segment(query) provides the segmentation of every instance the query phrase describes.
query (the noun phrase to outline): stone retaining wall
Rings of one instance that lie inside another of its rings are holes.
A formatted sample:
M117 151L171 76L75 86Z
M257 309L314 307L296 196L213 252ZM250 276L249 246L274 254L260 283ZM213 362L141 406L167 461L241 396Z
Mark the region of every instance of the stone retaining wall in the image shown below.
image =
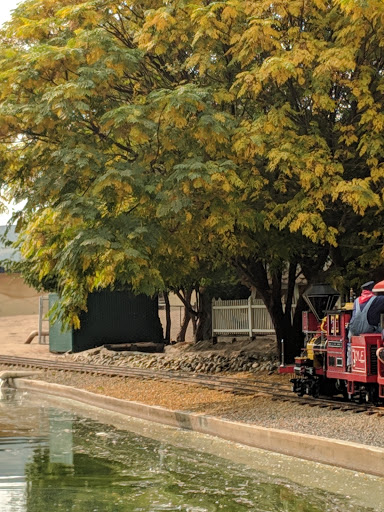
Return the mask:
M235 373L244 371L256 373L260 371L273 371L277 369L280 364L276 361L270 361L264 356L253 355L240 352L236 352L226 355L219 354L212 352L196 353L184 352L178 355L120 352L111 351L104 348L97 348L73 355L71 354L67 355L67 360L72 361L82 362L86 364L103 365L112 365L118 367L144 368L158 370L188 371L196 373L214 374L224 372L233 372Z

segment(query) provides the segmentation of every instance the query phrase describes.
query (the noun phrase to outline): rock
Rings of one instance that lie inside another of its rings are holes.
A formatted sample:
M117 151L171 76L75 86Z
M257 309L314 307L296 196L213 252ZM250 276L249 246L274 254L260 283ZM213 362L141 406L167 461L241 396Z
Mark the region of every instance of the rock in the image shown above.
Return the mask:
M266 353L260 354L254 351L250 353L243 349L223 352L212 348L212 344L203 343L199 344L191 344L182 350L178 349L166 350L165 353L157 354L137 352L124 352L108 350L104 347L100 347L72 355L66 355L67 360L82 361L86 364L105 365L130 368L148 368L160 370L179 371L214 374L224 372L235 372L250 371L254 373L261 371L274 372L279 365L274 356L270 357ZM200 348L201 352L196 351Z

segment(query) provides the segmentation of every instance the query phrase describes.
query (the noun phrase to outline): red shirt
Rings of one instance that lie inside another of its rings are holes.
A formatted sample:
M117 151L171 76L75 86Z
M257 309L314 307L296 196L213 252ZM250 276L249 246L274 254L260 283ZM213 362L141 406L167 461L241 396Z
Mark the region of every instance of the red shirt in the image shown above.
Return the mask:
M361 294L358 298L359 302L359 304L362 304L368 301L374 294L372 291L368 290L363 290Z

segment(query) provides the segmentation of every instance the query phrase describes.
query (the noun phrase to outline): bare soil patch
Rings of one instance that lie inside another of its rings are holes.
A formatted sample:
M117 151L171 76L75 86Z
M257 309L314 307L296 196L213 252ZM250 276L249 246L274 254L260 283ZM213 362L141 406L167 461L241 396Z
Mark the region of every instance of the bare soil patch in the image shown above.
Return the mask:
M30 333L38 330L39 315L15 315L17 316L0 317L0 354L5 355L22 357L51 359L56 357L49 352L48 336L45 344L39 344L37 335L30 344L24 344Z

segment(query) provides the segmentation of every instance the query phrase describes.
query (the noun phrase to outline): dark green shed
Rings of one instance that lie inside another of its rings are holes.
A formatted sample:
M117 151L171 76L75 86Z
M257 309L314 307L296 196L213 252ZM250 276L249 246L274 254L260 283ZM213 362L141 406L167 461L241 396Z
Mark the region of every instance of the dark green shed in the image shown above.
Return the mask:
M81 326L79 330L72 329L62 332L62 326L60 322L50 322L49 337L50 352L78 352L107 344L120 344L149 342L163 344L163 332L158 313L158 300L144 295L135 295L129 291L102 291L90 294L87 303L88 311L81 314ZM49 301L50 309L59 298L57 294L49 294Z

